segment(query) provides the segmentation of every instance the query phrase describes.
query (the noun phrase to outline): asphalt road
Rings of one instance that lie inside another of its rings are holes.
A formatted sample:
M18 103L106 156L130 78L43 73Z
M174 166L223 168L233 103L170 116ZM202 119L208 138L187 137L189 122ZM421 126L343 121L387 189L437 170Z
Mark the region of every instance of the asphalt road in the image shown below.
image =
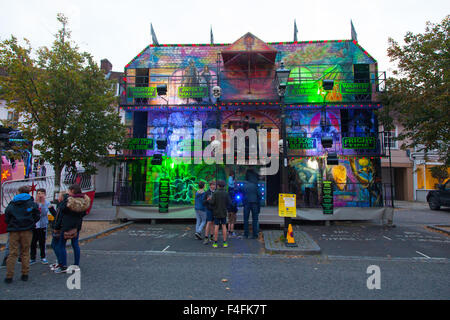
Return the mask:
M174 224L166 225L134 224L126 228L82 245L80 289L69 290L66 285L70 274L52 274L46 265L36 264L31 267L30 280L26 283L19 280L20 268L17 264L14 283L8 285L0 281L0 299L102 299L219 300L248 300L351 299L450 299L450 236L430 231L425 228L429 220L439 224L449 223L450 211L433 212L423 209L407 209L396 212L396 228L385 228L377 223L340 223L328 227L315 224L295 226L310 235L322 249L322 255L304 257L292 255L266 254L263 241L238 238L230 239L230 247L214 249L193 238L193 224ZM378 266L380 270L380 289L368 289L367 282L371 274L367 272L368 266ZM0 276L4 276L5 269L1 269ZM53 254L49 252L50 260L54 260ZM69 264L73 254L69 251Z

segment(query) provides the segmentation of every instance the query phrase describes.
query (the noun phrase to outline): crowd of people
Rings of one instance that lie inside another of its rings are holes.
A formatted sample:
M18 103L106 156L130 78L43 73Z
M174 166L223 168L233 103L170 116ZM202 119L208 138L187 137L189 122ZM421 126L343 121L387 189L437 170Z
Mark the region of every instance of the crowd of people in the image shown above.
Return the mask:
M67 193L61 193L56 204L56 209L46 198L46 189L37 189L36 201L30 194L31 189L27 185L19 188L17 194L5 209L5 221L7 225L8 239L2 266L6 266L6 272L5 283L12 283L15 269L15 265L18 260L21 264L21 281L28 281L30 266L36 263L37 247L39 243L40 255L40 263L49 264L46 255L46 248L47 230L52 229L52 238L51 247L55 254L57 261L49 266L52 272L64 274L67 270L67 259L66 242L70 239L74 254L74 265L79 267L80 261L80 248L78 242L79 233L82 226L82 221L90 204L90 198L83 194L78 184L73 184L69 188Z
M241 188L236 187L233 174L230 175L228 181L228 192L226 189L226 184L224 180L213 181L209 181L209 189L205 191L205 182L201 181L198 184L198 189L195 196L196 226L195 237L199 240L203 240L203 244L207 245L211 242L213 248L218 248L218 240L219 230L221 227L223 241L222 245L225 249L229 245L227 239L236 236L234 229L238 210L238 204L235 195L242 194L244 229L244 238L249 238L249 223L250 211L252 214L252 238L257 240L259 233L259 217L261 200L262 196L257 184L258 180L257 174L249 170L246 175L246 180ZM204 229L204 235L202 235Z

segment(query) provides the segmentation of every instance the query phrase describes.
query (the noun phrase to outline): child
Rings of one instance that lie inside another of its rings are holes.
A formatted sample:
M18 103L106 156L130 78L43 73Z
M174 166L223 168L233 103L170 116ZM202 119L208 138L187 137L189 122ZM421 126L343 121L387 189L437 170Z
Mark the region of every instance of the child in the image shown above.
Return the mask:
M214 239L213 248L217 248L218 246L217 242L218 236L219 225L222 225L223 243L224 248L228 247L227 238L227 228L226 223L227 209L231 204L231 200L228 192L224 188L226 183L221 179L218 183L219 189L214 193L209 201L212 206L213 210L214 220Z
M213 219L214 221L213 214L211 205L209 202L216 189L216 182L214 181L210 181L209 184L209 189L205 194L204 199L204 203L206 211L206 221L205 236L203 244L208 244L211 240L212 242L213 232Z
M228 228L229 236L232 237L236 236L235 232L234 231L234 225L236 222L236 220L238 209L236 201L233 197L229 208L228 209Z
M202 238L201 234L204 226L205 226L206 222L206 209L204 203L205 193L205 189L204 191L205 184L202 180L198 182L199 189L196 193L195 198L196 223L196 228L195 237L199 240L203 239Z
M33 230L33 234L30 249L30 265L36 263L37 242L39 242L40 254L42 264L48 264L46 257L46 236L48 224L48 214L49 210L56 212L50 203L50 202L46 200L46 190L42 188L37 190L37 195L36 204L38 205L40 213L40 220L36 224Z

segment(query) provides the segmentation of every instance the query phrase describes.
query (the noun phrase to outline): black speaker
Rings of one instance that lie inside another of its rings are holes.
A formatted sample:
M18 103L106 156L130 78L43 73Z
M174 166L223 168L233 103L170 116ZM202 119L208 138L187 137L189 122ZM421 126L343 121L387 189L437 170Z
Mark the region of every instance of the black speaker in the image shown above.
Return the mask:
M324 149L325 148L331 148L333 145L333 138L331 137L321 137L321 143Z
M168 94L167 93L167 85L165 84L163 85L157 85L157 93L159 96L164 95Z
M327 165L336 165L340 164L338 162L338 158L336 153L329 153L327 157Z
M155 154L152 159L151 162L152 165L161 165L162 163L162 155L160 154Z
M323 89L326 90L333 90L334 84L334 80L324 79L322 82Z
M165 150L167 146L167 140L165 139L158 139L157 141L156 139L157 149L160 150Z

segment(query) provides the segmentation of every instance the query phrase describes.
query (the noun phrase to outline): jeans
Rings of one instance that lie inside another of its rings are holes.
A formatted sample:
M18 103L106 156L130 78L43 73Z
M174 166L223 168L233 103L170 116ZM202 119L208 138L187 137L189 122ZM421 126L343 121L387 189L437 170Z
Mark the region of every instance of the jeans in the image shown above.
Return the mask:
M41 259L47 258L46 257L46 228L37 228L33 229L33 234L32 238L30 256L31 260L35 260L36 259L37 247L38 242L39 242L40 254Z
M51 246L51 247L53 250L57 259L57 264L61 264L61 259L60 259L58 243L59 242L59 238L55 237L52 237Z
M206 211L196 210L196 232L201 234L202 231L206 223Z
M244 205L244 237L248 237L249 235L249 220L250 210L252 213L252 221L253 237L258 237L259 231L259 223L258 219L260 208L259 204L257 203L249 203Z
M61 232L61 235L59 239L57 247L58 247L58 252L59 256L58 259L60 259L60 264L63 266L67 266L67 256L66 245L67 239L64 239L64 232ZM80 232L78 232L76 237L71 239L70 239L74 254L74 265L75 265L79 266L80 260L80 249L78 241L79 233Z

